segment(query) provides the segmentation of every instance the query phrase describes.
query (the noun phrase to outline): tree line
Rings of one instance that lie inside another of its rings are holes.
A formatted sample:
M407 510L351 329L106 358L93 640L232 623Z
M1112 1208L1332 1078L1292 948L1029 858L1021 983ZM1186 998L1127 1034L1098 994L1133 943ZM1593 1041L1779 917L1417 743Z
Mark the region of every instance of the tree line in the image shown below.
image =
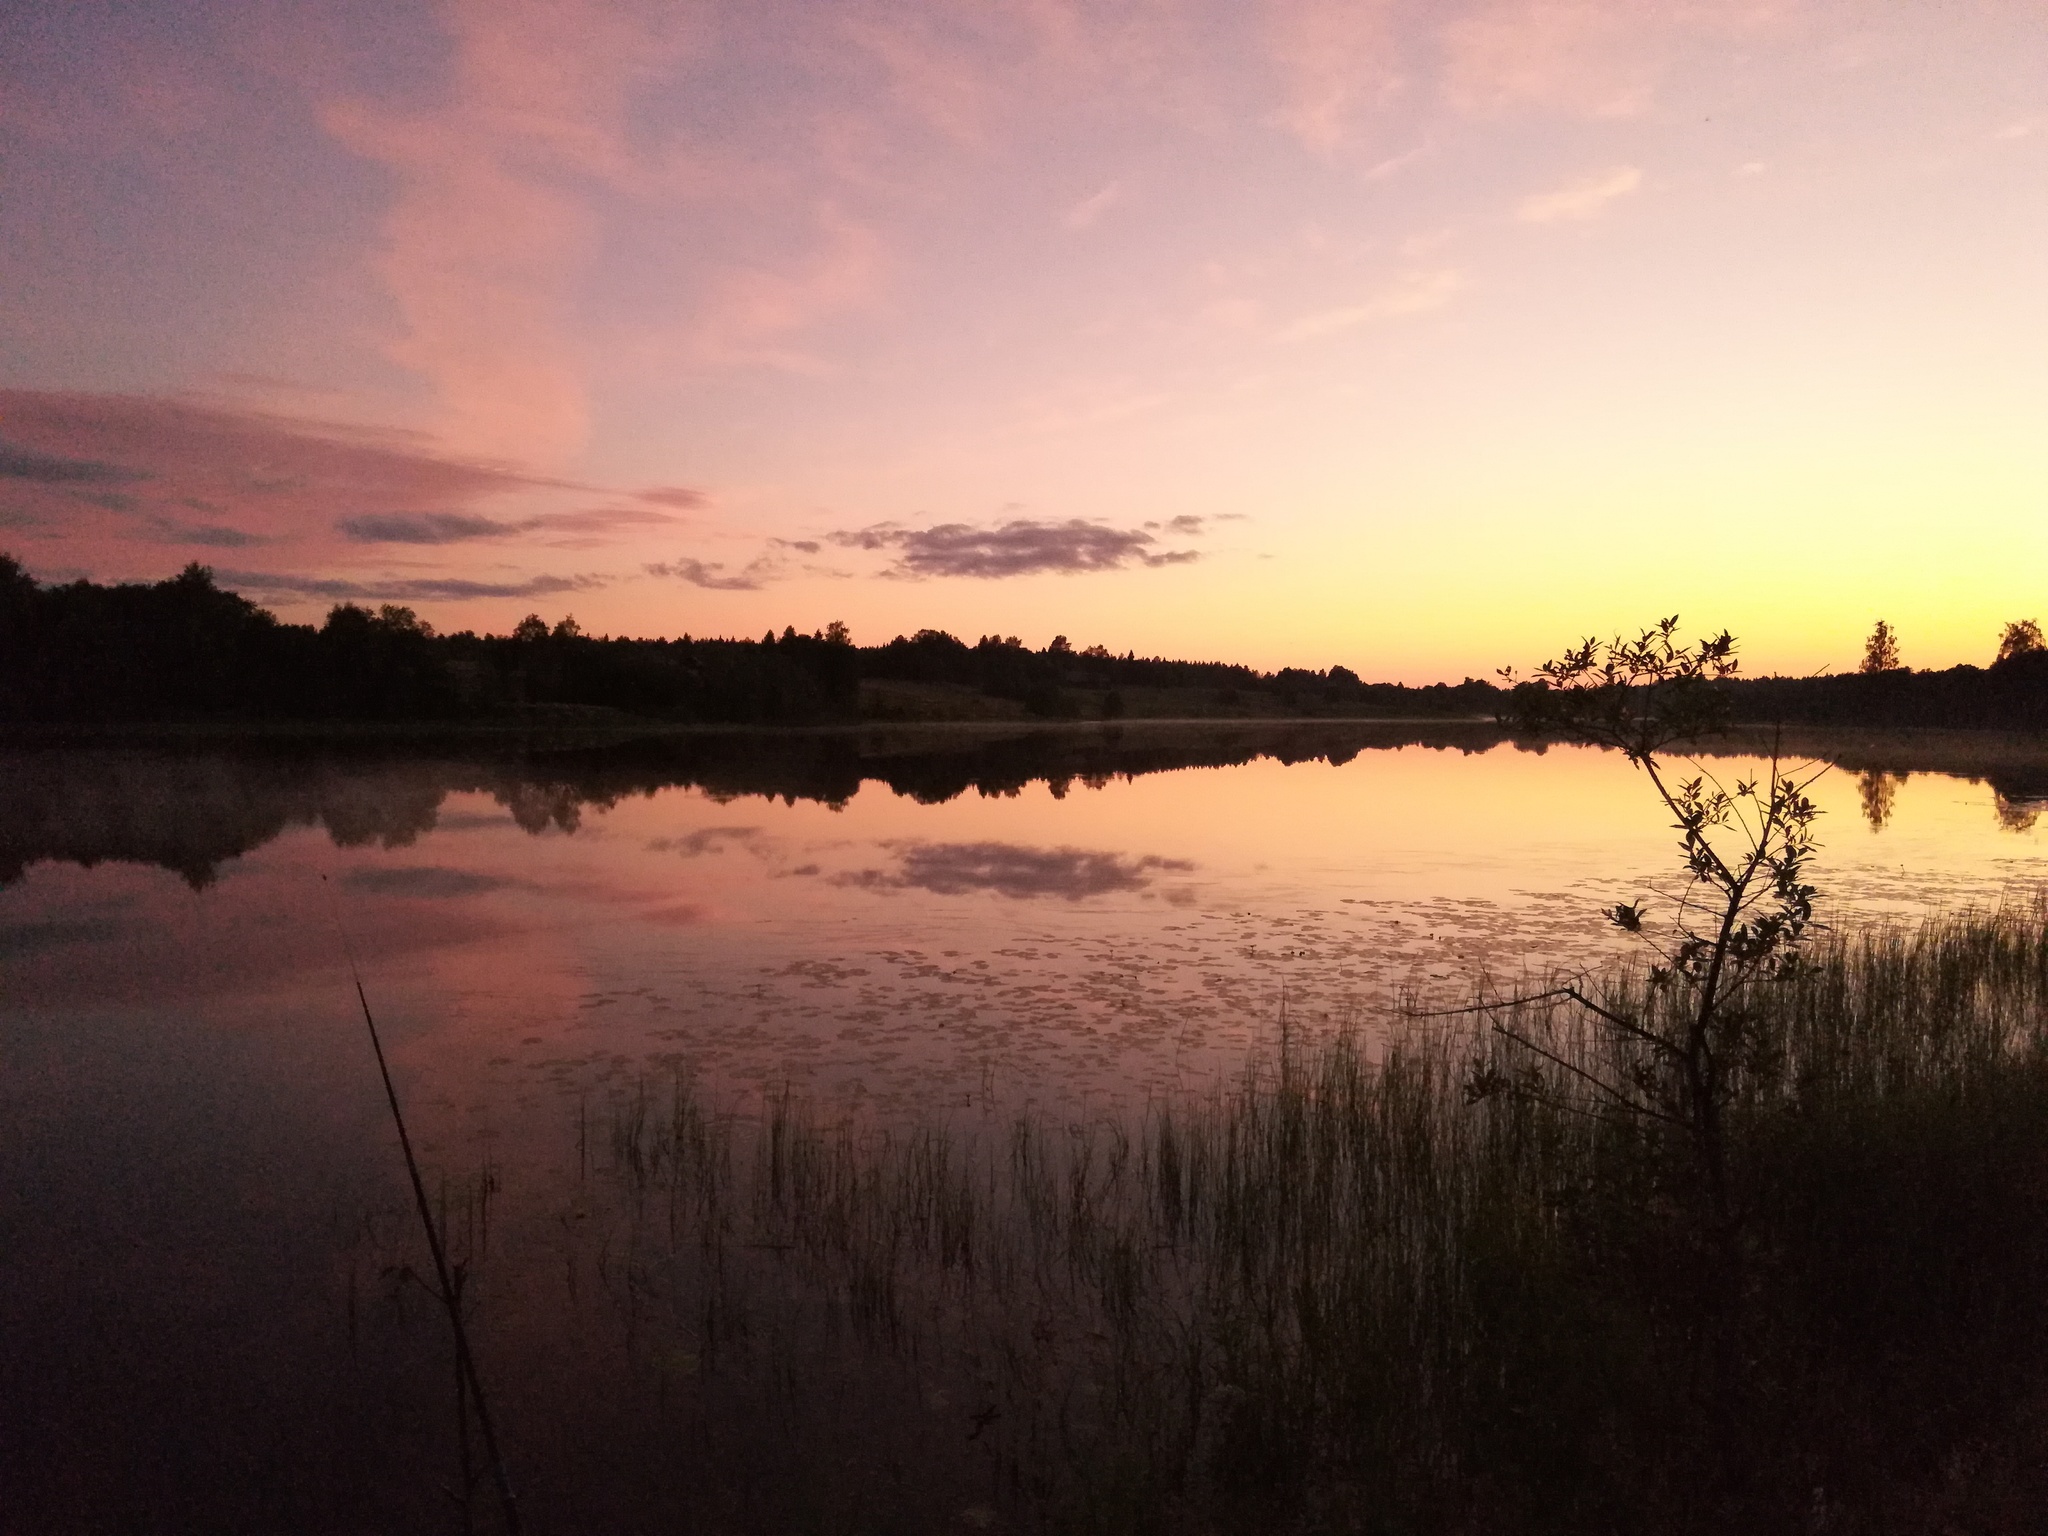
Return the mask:
M407 606L337 603L319 626L289 623L215 582L210 569L196 563L156 584L37 583L14 558L0 554L0 721L66 723L220 720L455 721L509 716L537 706L597 707L667 721L736 724L834 723L859 719L863 679L945 685L1016 704L1038 718L1117 717L1127 689L1202 690L1211 702L1261 701L1271 711L1309 715L1360 714L1487 715L1498 691L1482 681L1415 689L1363 682L1346 667L1265 673L1240 665L1119 656L1099 645L1077 650L1063 637L1036 651L1012 637L984 636L973 644L929 628L875 647L857 647L842 623L807 635L789 627L755 640L720 638L638 639L589 635L570 617L553 624L531 614L505 636L438 632Z
M748 725L852 722L862 716L862 684L938 687L1006 702L1035 719L1118 718L1141 692L1215 711L1334 717L1516 718L1514 691L1480 680L1420 687L1366 682L1347 666L1262 672L1247 665L1115 654L1099 644L1077 649L1063 635L1034 650L1014 636L985 635L972 642L929 628L870 647L856 646L842 623L805 635L790 627L757 640L721 638L636 639L585 634L574 619L525 618L506 636L438 632L407 606L337 603L318 626L288 623L217 582L199 563L155 584L36 583L15 559L0 553L0 721L23 723L492 720L548 708L600 708L663 721ZM2007 625L1991 664L1919 672L1900 664L1897 634L1880 621L1858 673L1802 678L1732 678L1718 682L1736 721L2048 730L2048 650L2032 620Z

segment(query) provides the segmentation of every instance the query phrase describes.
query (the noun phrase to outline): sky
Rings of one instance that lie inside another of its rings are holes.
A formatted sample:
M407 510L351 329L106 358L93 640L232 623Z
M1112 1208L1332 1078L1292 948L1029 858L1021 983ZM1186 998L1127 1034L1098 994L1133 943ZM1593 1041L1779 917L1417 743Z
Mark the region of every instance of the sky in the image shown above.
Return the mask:
M864 645L925 627L1274 666L1348 665L1370 680L1457 681L1677 613L1689 631L1734 630L1749 673L1850 669L1882 616L1914 667L1989 662L2005 621L2048 614L2048 37L2040 0L955 0L732 0L711 4L581 0L113 0L5 7L0 28L0 541L41 580L158 580L193 560L288 619L317 621L335 601L404 602L440 628L504 632L529 611L601 634L745 634L845 621Z

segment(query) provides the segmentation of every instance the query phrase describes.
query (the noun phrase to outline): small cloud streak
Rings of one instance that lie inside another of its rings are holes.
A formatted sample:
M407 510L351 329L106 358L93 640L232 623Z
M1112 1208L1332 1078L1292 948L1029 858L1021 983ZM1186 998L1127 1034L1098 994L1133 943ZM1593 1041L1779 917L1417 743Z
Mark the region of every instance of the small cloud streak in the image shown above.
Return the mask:
M1394 90L1399 79L1388 5L1381 0L1297 0L1293 3L1269 3L1266 9L1269 49L1285 83L1288 97L1279 121L1309 149L1328 156L1354 135L1357 119Z
M113 484L130 482L149 478L146 472L103 462L65 458L0 443L0 478L12 478L47 484Z
M653 839L646 846L649 851L673 852L685 858L699 857L708 854L721 854L733 846L758 852L763 830L755 825L707 826L680 837Z
M708 562L692 558L681 558L671 561L646 565L643 569L651 576L678 580L707 590L750 591L760 590L767 575L771 574L764 556L737 572L728 572L722 562Z
M710 499L708 494L698 489L686 487L652 487L635 493L640 501L681 511L699 510L709 505Z
M334 526L348 541L359 543L391 543L433 546L543 532L598 534L623 524L664 524L674 521L673 517L641 508L602 508L581 512L555 513L515 520L496 519L474 514L441 512L364 514L341 519ZM599 541L585 538L559 542L586 544Z
M1278 333L1281 341L1302 341L1374 323L1424 313L1447 305L1463 287L1463 274L1452 268L1410 275L1363 303L1326 310L1303 317Z
M1092 226L1098 218L1119 200L1121 193L1121 182L1111 181L1097 192L1068 208L1061 219L1067 229L1082 230Z
M1521 222L1541 224L1572 220L1584 220L1597 216L1608 204L1637 190L1643 179L1641 170L1632 166L1622 166L1603 174L1582 179L1554 192L1529 196L1522 201L1517 214Z
M441 512L368 514L340 519L335 526L351 542L438 545L477 539L506 537L518 531L516 525L473 514Z
M1117 853L1062 847L1048 849L1000 842L914 844L899 851L896 870L863 869L831 876L831 884L870 890L921 890L946 897L988 892L1014 900L1052 898L1076 901L1108 894L1141 892L1152 884L1153 871L1191 872L1195 866L1188 861L1150 856L1131 858Z
M887 245L878 230L854 220L827 203L815 211L818 247L800 262L778 266L750 265L731 269L711 285L686 340L686 352L700 366L760 367L813 376L832 371L827 360L797 344L796 338L822 322L862 308L873 300L889 264Z
M516 883L506 878L441 866L360 867L340 877L344 886L378 895L425 899L453 899L473 896L511 886Z
M165 543L220 548L244 548L269 542L261 536L227 526L207 524L191 524L164 517L151 517L150 524L160 541Z
M266 597L330 599L336 601L460 601L489 598L523 598L593 590L606 586L606 578L593 575L558 576L543 575L516 582L495 583L456 578L370 578L361 580L281 573L223 570L216 573L220 583L230 589Z
M895 552L896 559L885 574L904 578L957 577L992 579L1050 573L1069 574L1109 571L1135 566L1157 567L1189 563L1201 558L1195 550L1157 550L1155 535L1142 529L1122 529L1077 518L1056 522L1017 519L988 529L955 522L916 530L885 523L829 536L831 542L843 548ZM1194 532L1183 526L1174 531Z
M1443 28L1444 92L1459 109L1484 116L1532 106L1592 118L1629 117L1641 112L1649 103L1680 39L1709 22L1710 6L1691 13L1686 7L1626 6L1603 0L1488 0Z

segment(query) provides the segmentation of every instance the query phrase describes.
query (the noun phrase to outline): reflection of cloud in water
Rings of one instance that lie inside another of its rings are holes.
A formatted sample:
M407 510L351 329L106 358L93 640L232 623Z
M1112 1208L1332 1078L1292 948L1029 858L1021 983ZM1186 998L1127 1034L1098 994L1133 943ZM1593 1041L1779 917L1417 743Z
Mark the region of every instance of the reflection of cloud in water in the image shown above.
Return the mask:
M0 957L20 957L73 944L106 942L116 935L119 927L112 919L96 918L52 919L0 925Z
M651 840L646 846L652 852L672 851L684 857L696 857L709 853L723 853L727 847L736 845L751 851L758 851L762 840L760 828L755 826L713 826L700 829L682 837L664 837Z
M351 888L379 895L436 899L468 897L518 884L507 878L437 866L404 867L355 869L342 876L342 883Z
M709 916L708 908L695 904L683 903L654 909L641 913L641 920L661 926L691 926L704 922Z
M896 871L867 869L832 876L833 884L870 889L918 889L949 896L989 891L1015 899L1054 897L1072 900L1113 893L1140 891L1152 884L1151 871L1190 871L1195 867L1190 861L1149 856L1133 859L1115 853L1062 847L1047 849L997 842L912 844L899 851Z

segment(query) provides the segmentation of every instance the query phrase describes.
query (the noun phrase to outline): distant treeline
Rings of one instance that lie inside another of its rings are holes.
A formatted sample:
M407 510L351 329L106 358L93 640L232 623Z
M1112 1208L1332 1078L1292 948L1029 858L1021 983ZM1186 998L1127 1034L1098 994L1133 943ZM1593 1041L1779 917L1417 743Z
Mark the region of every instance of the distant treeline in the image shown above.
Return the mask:
M931 629L867 649L853 645L842 626L806 636L790 629L755 640L600 638L583 633L570 618L551 625L529 616L508 636L438 634L406 607L337 604L320 626L290 624L216 583L198 564L155 584L37 584L15 560L0 554L0 721L62 723L188 720L462 720L502 716L535 706L598 707L661 720L734 724L833 723L860 718L863 680L904 685L940 685L1011 704L1024 714L1045 718L1116 718L1129 690L1199 690L1204 704L1299 715L1490 716L1498 691L1483 682L1421 688L1363 683L1345 667L1263 673L1241 665L1117 656L1098 646L1076 651L1063 639L1033 651L1012 637L985 636L975 645Z
M1040 651L994 634L971 643L934 629L859 648L840 625L807 636L789 628L758 640L606 638L530 615L508 636L438 634L406 607L337 604L319 627L287 623L216 582L200 564L157 584L37 584L14 559L0 554L0 722L85 724L166 721L463 721L511 717L538 707L603 709L666 722L731 724L824 724L871 718L943 718L950 697L995 702L1018 717L1112 719L1141 712L1268 716L1493 718L1505 713L1506 693L1479 679L1420 687L1364 682L1347 666L1262 672L1244 665L1117 655L1098 645L1076 650L1062 636ZM1980 667L1725 682L1738 722L2048 730L2048 651L2033 651Z
M1755 723L2048 731L2048 651L2031 651L2001 659L1984 668L1964 664L1940 671L1904 669L1802 678L1766 677L1727 683L1737 720Z

